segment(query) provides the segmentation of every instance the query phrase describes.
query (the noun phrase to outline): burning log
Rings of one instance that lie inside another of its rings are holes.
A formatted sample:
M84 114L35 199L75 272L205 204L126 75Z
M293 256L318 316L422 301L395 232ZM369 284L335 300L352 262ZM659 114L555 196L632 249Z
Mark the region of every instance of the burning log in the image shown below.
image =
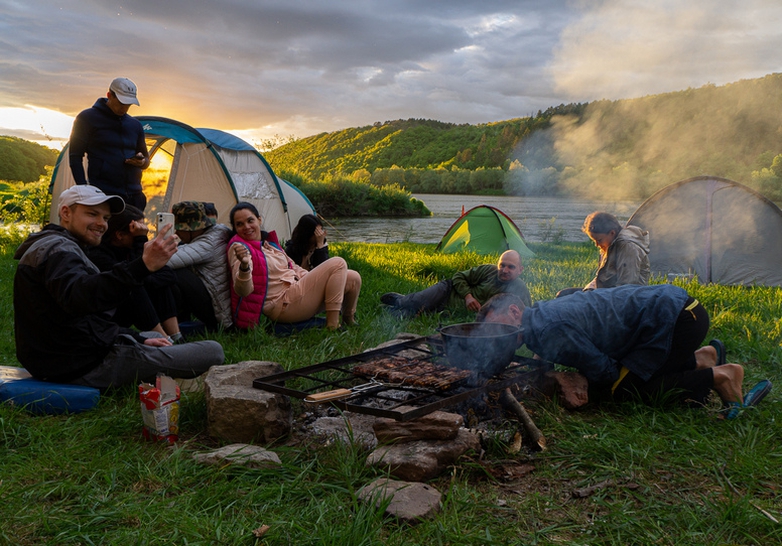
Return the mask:
M537 450L546 450L546 441L543 435L529 415L526 410L510 391L510 387L503 390L499 400L505 408L513 413L518 418L522 425L526 434L530 441L531 445L536 446Z

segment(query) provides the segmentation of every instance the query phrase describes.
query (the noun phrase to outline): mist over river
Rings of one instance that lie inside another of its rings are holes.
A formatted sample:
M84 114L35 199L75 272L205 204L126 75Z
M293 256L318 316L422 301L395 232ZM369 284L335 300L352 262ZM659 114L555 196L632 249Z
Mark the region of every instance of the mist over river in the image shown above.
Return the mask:
M424 218L347 218L327 219L328 239L332 241L382 243L406 242L421 243L438 243L447 230L459 218L463 206L465 211L482 204L493 206L504 212L516 223L526 240L532 242L552 241L556 235L563 241L584 242L589 240L580 230L585 217L596 209L612 213L623 223L632 215L641 203L633 201L613 201L607 202L547 197L524 197L424 194L414 194L415 198L422 200L434 215Z

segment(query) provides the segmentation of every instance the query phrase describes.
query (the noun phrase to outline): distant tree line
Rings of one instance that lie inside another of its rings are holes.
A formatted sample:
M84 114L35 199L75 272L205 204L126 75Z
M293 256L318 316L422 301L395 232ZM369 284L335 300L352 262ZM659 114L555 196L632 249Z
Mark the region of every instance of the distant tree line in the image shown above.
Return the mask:
M299 188L309 199L318 213L327 218L342 217L380 216L399 217L415 217L430 216L431 212L422 201L412 197L409 191L396 184L390 184L380 187L348 176L328 176L316 181L306 179L298 174L281 171L276 174Z
M419 168L403 169L395 166L390 168L379 168L370 174L365 170L353 173L358 179L368 181L372 184L380 187L395 185L414 193L469 194L497 194L502 195L507 173L504 169L499 167L489 168L480 167L474 170L456 168L418 169Z

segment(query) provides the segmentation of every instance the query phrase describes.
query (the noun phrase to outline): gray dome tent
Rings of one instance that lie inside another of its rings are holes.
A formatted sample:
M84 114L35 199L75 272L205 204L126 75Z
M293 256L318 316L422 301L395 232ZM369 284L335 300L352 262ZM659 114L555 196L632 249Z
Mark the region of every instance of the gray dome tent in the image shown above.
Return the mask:
M709 176L699 176L667 186L650 197L636 211L626 223L649 231L651 248L649 256L653 275L696 275L701 283L713 283L727 285L753 285L782 286L782 211L772 202L753 190L731 180Z

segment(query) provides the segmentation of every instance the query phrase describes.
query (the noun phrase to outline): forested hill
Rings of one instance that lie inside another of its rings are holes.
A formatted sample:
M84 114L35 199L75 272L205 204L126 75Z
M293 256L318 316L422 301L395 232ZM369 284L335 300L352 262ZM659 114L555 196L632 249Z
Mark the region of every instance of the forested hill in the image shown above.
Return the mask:
M477 125L447 123L415 119L391 121L299 139L264 154L276 172L311 179L342 175L380 185L396 183L413 192L432 191L463 193L494 191L520 195L599 195L605 198L646 198L660 188L682 179L705 174L737 180L776 200L782 199L782 73L763 77L719 86L714 85L633 99L561 105L529 117Z
M28 182L37 181L46 171L46 167L54 165L59 151L20 138L8 136L0 136L0 180Z
M547 127L552 116L557 115L580 114L586 105L570 104L550 108L536 116L478 125L446 123L432 120L414 119L376 122L372 125L316 135L296 140L264 154L276 170L295 172L303 176L316 179L328 174L351 174L359 170L373 171L393 167L427 169L448 168L473 169L498 167L509 168L511 153L516 145L536 130Z

